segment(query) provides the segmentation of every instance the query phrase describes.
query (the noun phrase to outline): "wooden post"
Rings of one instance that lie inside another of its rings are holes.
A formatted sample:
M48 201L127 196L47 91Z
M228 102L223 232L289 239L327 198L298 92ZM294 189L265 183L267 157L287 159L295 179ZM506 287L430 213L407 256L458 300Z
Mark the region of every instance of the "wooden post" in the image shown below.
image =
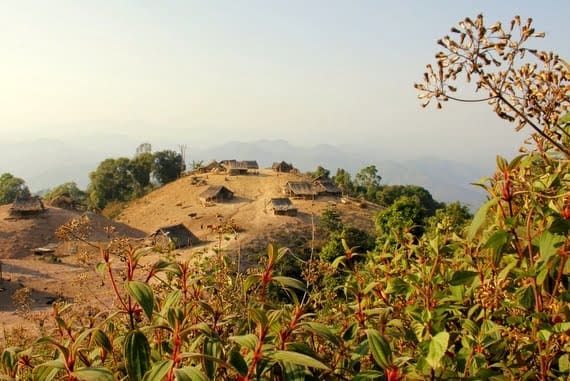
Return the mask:
M0 283L4 282L3 281L2 270L2 263L0 260Z

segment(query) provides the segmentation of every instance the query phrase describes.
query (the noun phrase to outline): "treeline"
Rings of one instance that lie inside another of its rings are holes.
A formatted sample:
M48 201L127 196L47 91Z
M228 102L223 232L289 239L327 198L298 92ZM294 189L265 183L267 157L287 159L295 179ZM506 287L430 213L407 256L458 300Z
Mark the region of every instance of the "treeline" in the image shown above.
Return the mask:
M132 158L123 157L117 158L109 158L102 161L94 171L89 174L90 182L86 190L81 190L75 182L68 182L60 185L42 194L43 198L49 201L61 196L66 196L78 209L93 210L101 210L112 202L123 202L142 196L156 187L169 183L179 178L186 168L184 160L180 153L170 150L157 151L153 153L149 143L143 143L137 148L136 153ZM0 205L12 203L16 198L29 196L30 192L24 180L9 173L5 173L0 176Z

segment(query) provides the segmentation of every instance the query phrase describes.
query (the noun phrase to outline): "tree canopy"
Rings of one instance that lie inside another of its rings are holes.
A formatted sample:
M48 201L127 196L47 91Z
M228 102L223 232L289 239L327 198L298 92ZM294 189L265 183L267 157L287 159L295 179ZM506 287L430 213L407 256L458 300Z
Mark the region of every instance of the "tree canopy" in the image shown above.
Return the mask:
M5 173L0 176L0 205L12 203L17 197L22 196L29 196L30 192L23 179L16 177L9 173Z

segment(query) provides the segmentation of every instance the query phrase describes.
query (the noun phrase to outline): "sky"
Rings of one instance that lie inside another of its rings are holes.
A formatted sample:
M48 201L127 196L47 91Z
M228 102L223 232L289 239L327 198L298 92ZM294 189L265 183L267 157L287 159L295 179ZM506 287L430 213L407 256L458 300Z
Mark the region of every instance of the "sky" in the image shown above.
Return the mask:
M515 14L533 18L535 27L548 35L537 47L570 57L569 1L382 1L291 0L165 1L128 0L114 1L19 1L0 2L0 142L8 144L35 138L56 138L122 134L144 141L207 145L263 139L285 139L294 144L311 145L321 143L356 146L401 155L434 155L471 162L515 151L525 136L497 118L487 105L446 104L442 111L421 109L412 83L420 80L426 64L431 62L438 48L435 42L462 18L483 13L489 22L510 20Z

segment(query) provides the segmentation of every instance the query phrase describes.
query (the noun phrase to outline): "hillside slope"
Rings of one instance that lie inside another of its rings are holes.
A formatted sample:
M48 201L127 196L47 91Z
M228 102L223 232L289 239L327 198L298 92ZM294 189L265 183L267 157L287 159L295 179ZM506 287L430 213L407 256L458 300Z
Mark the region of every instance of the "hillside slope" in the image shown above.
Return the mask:
M206 185L192 185L191 177L185 177L154 191L142 198L131 203L122 211L117 220L148 233L152 233L161 227L182 223L201 240L207 245L216 245L219 237L207 227L229 221L240 230L226 246L263 250L267 243L273 242L290 247L298 234L311 235L313 225L317 225L319 216L327 207L335 207L342 219L354 226L367 230L373 229L372 215L375 207L362 208L355 204L342 204L339 199L329 198L318 198L314 200L293 200L293 204L299 211L298 216L275 216L269 208L268 203L272 197L283 197L282 188L288 181L307 180L295 174L277 174L270 170L260 170L258 175L228 176L221 174L203 174L196 177ZM198 196L210 185L223 185L234 192L234 200L227 202L219 203L206 207L201 204Z

